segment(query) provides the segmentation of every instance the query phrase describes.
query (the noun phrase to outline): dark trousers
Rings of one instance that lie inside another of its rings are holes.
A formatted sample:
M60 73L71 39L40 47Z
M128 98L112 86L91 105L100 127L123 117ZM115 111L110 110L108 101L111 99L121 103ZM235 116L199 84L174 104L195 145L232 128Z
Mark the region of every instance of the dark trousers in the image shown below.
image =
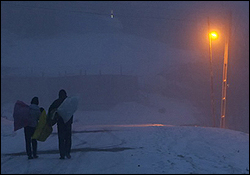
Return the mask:
M64 123L62 118L60 116L58 119L57 125L58 133L59 145L59 149L60 155L61 157L65 157L66 155L70 155L72 140L71 142L71 138L72 132L71 134L72 126L72 120L70 120L66 123Z
M33 150L33 156L36 156L37 154L37 140L35 139L31 139L32 136L35 131L35 127L31 127L27 126L25 127L24 128L25 139L26 145L26 152L29 157L32 156L32 152ZM31 149L31 144L32 145L32 151Z

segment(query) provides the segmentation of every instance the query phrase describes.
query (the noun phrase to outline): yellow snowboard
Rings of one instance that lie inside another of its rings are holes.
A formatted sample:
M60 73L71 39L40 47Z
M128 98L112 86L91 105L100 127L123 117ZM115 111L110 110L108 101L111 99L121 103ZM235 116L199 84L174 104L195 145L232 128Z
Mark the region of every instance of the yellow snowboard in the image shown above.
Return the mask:
M47 121L46 111L44 109L39 119L38 124L34 133L32 137L32 139L35 139L39 141L45 141L49 136L52 132L53 128L52 127Z

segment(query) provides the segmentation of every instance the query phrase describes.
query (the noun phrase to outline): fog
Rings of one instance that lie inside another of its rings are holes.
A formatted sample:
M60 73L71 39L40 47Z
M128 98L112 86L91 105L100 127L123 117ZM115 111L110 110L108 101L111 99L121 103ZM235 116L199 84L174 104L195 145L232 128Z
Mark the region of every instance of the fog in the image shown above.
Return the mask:
M1 106L19 99L29 102L32 96L44 92L44 87L38 86L31 91L26 90L35 83L24 84L15 82L3 84L8 77L60 77L78 75L119 75L134 76L138 78L138 104L143 97L152 93L182 101L184 100L193 105L202 111L202 115L194 116L200 120L200 125L212 126L211 114L210 81L208 43L208 16L211 28L219 31L220 38L212 43L215 99L216 109L216 126L219 126L222 82L222 73L225 30L228 28L228 20L229 12L232 12L231 32L229 54L227 101L226 121L228 128L249 133L249 1L221 1L211 2L195 1L191 2L153 1L78 1L74 2L68 1L59 2L51 1L3 1L1 5ZM57 97L57 91L66 87L62 86L51 87L54 96L48 98L50 102ZM77 86L80 90L79 83L67 85L69 94L78 94L73 87ZM49 93L51 84L45 84L47 90ZM48 107L49 103L43 106Z

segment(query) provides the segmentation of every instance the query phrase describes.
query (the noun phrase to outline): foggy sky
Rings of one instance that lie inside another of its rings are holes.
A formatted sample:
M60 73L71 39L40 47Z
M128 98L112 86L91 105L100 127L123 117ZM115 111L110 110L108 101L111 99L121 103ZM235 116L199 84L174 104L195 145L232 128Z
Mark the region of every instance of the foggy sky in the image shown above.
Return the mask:
M230 87L228 90L228 113L232 116L236 116L234 123L238 122L238 129L242 123L250 122L243 117L249 116L249 1L95 1L1 1L1 68L6 66L5 55L10 54L8 50L15 46L15 41L26 39L39 42L46 39L59 38L63 33L72 34L126 34L141 37L152 40L152 42L160 42L174 48L202 53L205 58L208 58L208 36L207 38L208 26L207 21L209 16L211 28L220 31L220 37L217 41L213 43L213 53L215 72L215 81L217 81L218 98L220 101L221 79L224 44L223 40L224 32L227 28L228 15L231 10L232 16L229 61L229 69L228 76ZM11 42L9 37L5 37L6 30L11 36ZM111 22L111 9L114 13L114 18ZM216 66L220 74L216 73ZM249 124L246 127L249 133Z
M187 49L193 49L198 46L197 43L202 43L203 33L198 33L207 30L207 17L210 16L211 25L215 25L223 28L228 11L231 10L233 14L233 31L243 45L249 43L249 37L244 37L249 35L249 2L231 1L213 1L209 2L199 1L143 1L90 1L75 1L77 2L65 1L61 2L57 1L29 1L25 2L19 1L1 2L1 29L6 29L23 37L40 37L40 38L56 36L59 32L80 33L94 32L98 33L113 32L108 29L96 27L95 23L103 23L96 19L109 17L112 9L115 17L122 25L121 31L125 33L133 34L145 37L172 45L172 46Z

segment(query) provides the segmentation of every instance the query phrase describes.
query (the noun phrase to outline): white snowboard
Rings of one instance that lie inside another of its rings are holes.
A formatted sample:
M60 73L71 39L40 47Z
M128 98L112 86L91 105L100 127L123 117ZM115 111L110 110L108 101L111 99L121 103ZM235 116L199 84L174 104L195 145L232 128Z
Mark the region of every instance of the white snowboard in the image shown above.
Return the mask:
M63 102L58 108L57 111L59 115L63 118L65 124L68 121L77 109L78 103L78 97L74 96L72 97L67 97Z

